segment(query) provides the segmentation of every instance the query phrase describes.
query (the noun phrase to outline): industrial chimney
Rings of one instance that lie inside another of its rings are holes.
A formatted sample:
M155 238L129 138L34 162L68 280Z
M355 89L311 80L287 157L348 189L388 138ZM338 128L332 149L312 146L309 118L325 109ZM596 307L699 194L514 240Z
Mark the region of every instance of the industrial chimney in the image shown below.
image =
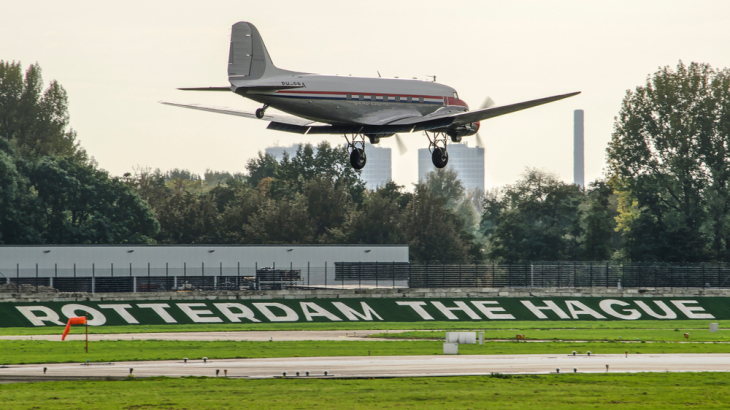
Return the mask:
M574 184L584 187L585 186L584 181L584 110L575 110L574 113Z

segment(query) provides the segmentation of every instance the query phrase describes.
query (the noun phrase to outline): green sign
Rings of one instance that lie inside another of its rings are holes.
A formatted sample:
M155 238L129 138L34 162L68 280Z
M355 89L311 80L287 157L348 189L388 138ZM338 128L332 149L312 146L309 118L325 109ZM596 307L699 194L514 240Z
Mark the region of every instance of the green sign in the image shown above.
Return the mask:
M730 298L713 297L687 298L534 298L417 299L337 299L193 301L50 302L46 303L0 303L0 327L64 326L69 317L88 315L90 326L141 324L252 323L382 321L391 322L500 320L505 321L528 320L649 320L730 319Z

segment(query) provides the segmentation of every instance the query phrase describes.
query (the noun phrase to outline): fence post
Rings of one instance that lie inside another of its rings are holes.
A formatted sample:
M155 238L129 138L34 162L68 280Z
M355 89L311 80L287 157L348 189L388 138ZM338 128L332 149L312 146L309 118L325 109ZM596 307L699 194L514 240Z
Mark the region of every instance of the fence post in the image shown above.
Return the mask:
M704 288L706 287L705 276L705 265L706 264L702 263L702 281L701 285L703 289Z
M720 289L722 284L721 279L721 267L719 263L718 265L718 280L717 285L718 283L718 289Z
M396 268L395 261L393 261L392 264L392 277L393 289L395 289L395 284Z
M462 265L460 262L459 267L459 287L462 287Z
M325 290L327 287L327 263L325 260Z
M148 283L147 292L149 292L151 288L151 273L150 264L148 261Z
M165 273L166 280L165 281L165 286L168 287L169 287L169 264L170 263L166 262Z
M201 272L202 276L201 283L202 281L201 286L204 291L206 288L205 284L204 267L204 262L201 262Z
M608 289L609 285L609 262L606 262L606 273L605 271L606 279L606 286Z
M19 275L19 264L16 264L16 289L19 293L20 286Z
M92 263L92 284L91 289L93 295L95 292L95 263Z
M345 268L344 270L344 265L341 265L341 288L344 289L344 274Z
M306 286L310 287L310 262L308 262L307 265L307 269L308 285Z
M375 265L375 272L376 286L376 290L378 287L378 263L376 260Z
M593 287L593 283L592 266L592 262L589 262L589 275L590 285L591 289Z
M219 268L219 275L220 279L217 283L216 285L219 285L221 280L222 280L222 262L219 262L220 265L219 266L220 270ZM217 287L216 288L217 290Z
M359 261L358 264L358 288L361 289L361 285L362 277L361 279L362 267L362 261Z
M258 271L257 262L255 262L255 286L256 290L260 290L260 282L258 274Z
M36 289L36 293L38 293L38 265L36 262L35 267L35 279Z
M113 267L113 263L111 263L111 269L110 274L111 272L111 278L113 278L113 272L114 274Z
M240 262L241 261L237 262L237 277L236 284L237 290L240 290L241 283L240 282Z
M510 262L508 265L508 288L511 288L511 284L512 270L512 265Z
M77 286L76 271L76 263L74 263L73 271L74 275L74 291L77 292L78 292Z
M673 271L671 264L669 267L670 279L670 288L674 288L674 284Z

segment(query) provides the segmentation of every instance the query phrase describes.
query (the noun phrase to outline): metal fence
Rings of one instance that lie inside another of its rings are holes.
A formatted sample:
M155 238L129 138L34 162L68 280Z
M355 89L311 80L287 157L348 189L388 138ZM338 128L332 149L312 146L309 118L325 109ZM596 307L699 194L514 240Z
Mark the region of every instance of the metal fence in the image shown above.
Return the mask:
M186 291L310 289L331 288L351 289L364 288L454 288L551 287L706 288L719 288L730 287L730 264L651 264L596 262L542 262L507 264L491 263L473 264L425 263L389 263L339 262L329 266L300 266L272 264L268 266L238 264L237 266L187 266L172 268L167 264L163 266L105 266L76 264L71 268L39 269L37 265L31 268L18 266L11 270L0 270L0 287L6 292L21 288L25 291L49 291L48 287L64 292L84 292L88 293Z

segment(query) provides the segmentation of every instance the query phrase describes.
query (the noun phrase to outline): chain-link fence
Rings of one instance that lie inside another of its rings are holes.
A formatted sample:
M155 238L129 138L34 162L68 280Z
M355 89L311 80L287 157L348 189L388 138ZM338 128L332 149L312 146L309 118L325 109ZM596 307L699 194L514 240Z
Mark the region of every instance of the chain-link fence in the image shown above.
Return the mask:
M373 288L460 288L546 287L709 288L730 287L730 264L652 264L597 262L558 262L458 264L443 263L351 262L338 262L333 265L313 266L276 265L240 264L235 266L209 265L190 266L184 263L181 267L159 266L107 265L103 266L75 264L71 267L44 269L16 266L15 269L0 269L0 290L4 291L69 292L106 293L113 292L218 291L305 289L335 288L346 289Z

